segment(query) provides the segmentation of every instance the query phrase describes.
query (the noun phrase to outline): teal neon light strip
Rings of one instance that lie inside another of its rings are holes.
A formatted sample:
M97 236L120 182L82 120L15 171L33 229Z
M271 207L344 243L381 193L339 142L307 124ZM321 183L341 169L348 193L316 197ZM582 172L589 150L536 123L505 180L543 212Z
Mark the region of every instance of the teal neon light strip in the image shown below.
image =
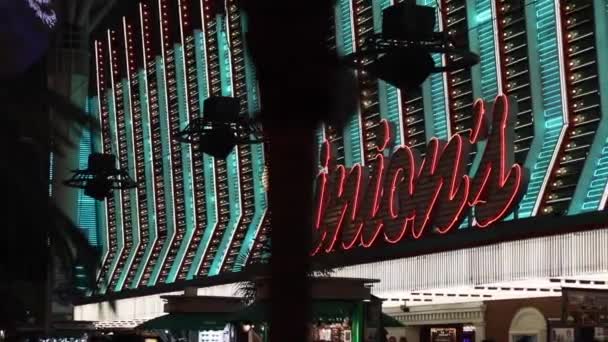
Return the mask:
M203 162L205 183L206 199L206 210L207 224L199 246L197 250L190 269L187 275L187 279L192 279L197 276L204 255L215 230L218 220L218 215L216 198L215 169L213 158L203 153ZM195 31L195 50L200 107L202 113L204 105L204 101L209 94L209 89L207 76L205 48L204 32L200 31Z
M444 75L440 73L434 73L423 83L423 97L425 101L425 106L424 110L425 118L425 122L431 123L431 125L425 125L426 135L427 142L431 137L435 137L446 140L448 139L448 125L445 99L444 84ZM442 65L441 55L437 54L432 55L435 65ZM436 7L436 0L422 0L422 5ZM436 10L436 20L435 31L439 31L439 23L441 19L438 12Z
M140 235L139 212L138 204L137 189L134 188L129 190L129 197L132 198L130 212L131 210L132 243L127 260L115 288L117 292L123 289L124 283L131 269L133 260L137 249L140 243ZM132 175L134 174L135 166L135 152L132 115L132 111L131 94L132 90L128 79L124 79L122 83L124 102L125 127L126 133L128 172Z
M158 88L158 93L161 133L163 164L164 192L165 196L166 223L167 227L167 238L162 249L147 285L152 287L156 284L158 277L163 266L173 239L175 232L173 206L173 190L170 144L170 129L168 124L169 110L167 107L167 94L164 65L163 57L157 57L156 64L156 73Z
M115 210L116 232L117 248L113 260L110 261L110 266L107 274L107 278L102 285L101 294L105 293L112 277L116 270L120 255L124 247L124 233L122 215L121 191L115 191L113 195L114 196ZM108 133L112 142L113 151L104 151L107 153L118 153L114 150L114 146L117 146L117 133L115 129L116 125L116 109L114 105L109 105L109 131ZM114 95L112 90L108 90L108 102L114 104Z
M89 243L93 246L99 246L97 231L97 223L96 202L93 198L84 195L84 190L79 188L77 198L77 221L78 227L82 229L85 233ZM86 169L88 165L88 158L91 153L93 153L93 147L92 134L90 130L83 130L79 143L78 160L78 169ZM92 115L92 100L87 98L86 102L85 111L88 115Z
M230 205L230 218L210 267L209 272L209 276L213 276L219 274L231 242L237 229L242 216L240 180L240 164L238 154L239 147L235 147L226 159L228 183L228 189ZM218 41L220 44L219 54L220 68L222 72L222 92L224 96L233 96L231 64L227 33L230 30L219 30L219 23L227 25L226 20L218 19Z
M95 209L97 218L96 222L99 245L101 248L101 261L105 260L109 251L109 243L107 238L108 228L106 208L107 202L95 201ZM101 130L98 130L97 132L91 135L92 151L102 153L102 142L101 144L102 137ZM99 106L100 100L98 96L94 96L91 100L91 114L100 121L100 110ZM100 275L100 271L97 272L97 279Z
M151 195L147 202L148 216L148 224L149 240L135 277L130 285L131 288L136 288L140 282L142 276L149 259L151 255L153 246L157 238L156 209L154 195L153 175L152 136L150 129L150 117L147 90L147 76L144 70L140 70L138 77L139 92L140 96L141 114L143 131L145 179L146 193Z
M267 211L267 197L262 180L265 168L264 144L254 144L251 146L252 152L252 159L255 212L242 243L237 260L246 262L250 253ZM248 99L248 110L251 115L258 112L260 108L258 99L257 84L254 66L247 49L245 49L245 69ZM240 271L243 265L236 262L232 271ZM243 27L247 27L246 23L247 17L242 14Z
M195 55L196 59L197 75L197 81L199 92L199 105L201 113L204 105L204 100L209 96L208 81L207 76L207 72L205 37L204 32L198 30L194 30Z
M339 0L337 6L336 34L337 44L337 50L340 55L346 55L354 52L354 48L352 18L351 14L352 8L351 0ZM357 163L363 162L361 130L361 118L358 112L353 113L351 118L346 124L344 129L345 155L346 164L351 165Z
M403 123L401 117L399 90L383 81L378 80L379 102L381 116L391 122L395 129L395 140L394 142L395 146L400 146L403 144L401 132L404 130ZM392 2L391 0L382 0L377 2L373 2L373 7L374 29L376 33L380 33L382 25L382 10L390 6Z
M182 263L192 238L196 226L194 219L193 176L192 163L192 157L190 145L182 144L181 148L182 156L185 209L186 230L174 262L169 272L166 282L169 283L174 282ZM174 51L176 66L177 92L178 96L178 107L180 115L180 127L184 127L189 123L186 88L187 86L185 78L186 70L184 70L184 50L181 44L176 44Z
M608 187L608 32L604 29L608 27L608 1L602 0L594 0L595 18L595 22L597 61L603 61L598 63L599 90L602 116L592 145L588 155L569 209L567 214L571 215L603 209L605 198Z
M555 5L552 0L536 0L536 12L537 34L536 41L538 54L544 111L540 120L535 120L537 124L545 125L544 135L541 146L536 159L530 169L530 178L527 191L520 203L518 217L523 218L531 216L536 202L541 193L543 185L547 178L553 156L559 148L558 144L562 128L565 124L563 117L563 107L561 89L560 70L557 39ZM536 114L535 119L540 115Z
M206 195L206 200L207 226L203 234L200 245L196 252L192 265L187 275L187 279L192 279L196 277L200 268L201 263L217 225L218 219L217 198L215 176L215 167L213 158L203 153L203 163L205 168L204 172Z
M489 0L476 0L476 9L478 14L477 29L477 34L480 58L481 86L481 96L486 100L494 99L498 92L497 70L493 23L491 12L491 4ZM480 15L483 19L481 22L479 19Z
M240 185L240 173L238 160L237 156L238 148L230 154L226 160L229 186L230 215L230 219L222 237L209 271L209 276L214 276L220 273L223 264L231 242L232 241L242 215Z

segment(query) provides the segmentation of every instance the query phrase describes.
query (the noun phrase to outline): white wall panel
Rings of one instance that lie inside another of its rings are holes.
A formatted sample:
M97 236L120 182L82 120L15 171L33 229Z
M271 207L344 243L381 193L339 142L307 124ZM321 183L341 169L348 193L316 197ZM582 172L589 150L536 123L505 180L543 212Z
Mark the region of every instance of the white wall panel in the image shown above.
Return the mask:
M374 278L381 279L380 283L374 286L374 293L423 290L424 289L441 289L474 285L556 277L565 277L589 274L599 274L608 272L608 228L577 233L509 242L475 248L440 253L415 257L347 267L337 270L336 276Z

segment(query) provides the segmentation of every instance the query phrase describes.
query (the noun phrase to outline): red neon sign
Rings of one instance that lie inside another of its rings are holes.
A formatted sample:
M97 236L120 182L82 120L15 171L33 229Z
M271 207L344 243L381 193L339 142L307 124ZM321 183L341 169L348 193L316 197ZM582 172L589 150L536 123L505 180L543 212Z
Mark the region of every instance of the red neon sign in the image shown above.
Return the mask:
M399 146L389 158L383 152L391 144L390 124L385 119L381 122L383 126L378 133L380 144L377 155L367 167L357 164L350 168L335 164L332 159L332 148L328 140L323 144L320 155L323 171L318 175L316 185L317 209L313 231L313 255L323 252L329 253L338 249L347 250L360 246L368 248L382 240L386 243L395 244L408 237L418 239L429 233L447 234L460 224L470 209L474 227L485 228L502 219L510 213L525 191L527 176L523 166L513 163L514 100L504 95L498 95L493 104L492 113L487 113L484 102L478 99L473 106L475 124L466 137L461 134L454 134L447 142L434 138L428 143L425 159L421 159L416 151L407 146ZM472 145L485 139L486 143L478 170L472 178L468 174L469 155Z

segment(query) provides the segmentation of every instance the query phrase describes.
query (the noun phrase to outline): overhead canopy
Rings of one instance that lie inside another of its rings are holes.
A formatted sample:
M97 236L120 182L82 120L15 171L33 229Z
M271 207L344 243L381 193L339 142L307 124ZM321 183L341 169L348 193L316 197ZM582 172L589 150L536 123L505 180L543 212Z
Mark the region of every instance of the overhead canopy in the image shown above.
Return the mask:
M341 320L352 316L355 306L355 302L343 301L325 300L323 301L313 301L311 311L312 309L312 320ZM267 302L258 302L251 305L240 312L233 316L233 321L248 322L268 322L270 314L270 304Z
M148 321L138 326L139 329L150 330L172 330L176 331L185 330L223 330L225 326L230 319L230 313L171 313Z

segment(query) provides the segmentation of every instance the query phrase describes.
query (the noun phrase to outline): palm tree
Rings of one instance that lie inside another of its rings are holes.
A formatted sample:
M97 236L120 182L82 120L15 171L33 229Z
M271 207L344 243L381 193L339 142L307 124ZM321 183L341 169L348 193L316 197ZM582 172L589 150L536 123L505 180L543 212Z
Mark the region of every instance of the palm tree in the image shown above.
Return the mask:
M51 154L62 156L75 142L72 136L66 133L66 127L73 131L96 128L96 123L68 99L49 88L46 65L49 48L52 44L53 31L57 22L44 17L59 14L45 2L32 2L39 8L33 8L29 1L9 1L0 3L0 108L0 148L2 152L0 180L4 196L4 203L0 206L3 222L0 239L4 243L0 253L0 292L0 329L14 329L19 325L27 323L38 325L42 322L49 322L50 300L55 294L49 293L53 272L57 268L68 278L74 279L78 267L80 276L84 277L80 285L91 288L94 283L98 261L98 252L90 246L85 235L53 201L49 194L49 158ZM74 285L63 289L61 295L67 299L78 294Z

